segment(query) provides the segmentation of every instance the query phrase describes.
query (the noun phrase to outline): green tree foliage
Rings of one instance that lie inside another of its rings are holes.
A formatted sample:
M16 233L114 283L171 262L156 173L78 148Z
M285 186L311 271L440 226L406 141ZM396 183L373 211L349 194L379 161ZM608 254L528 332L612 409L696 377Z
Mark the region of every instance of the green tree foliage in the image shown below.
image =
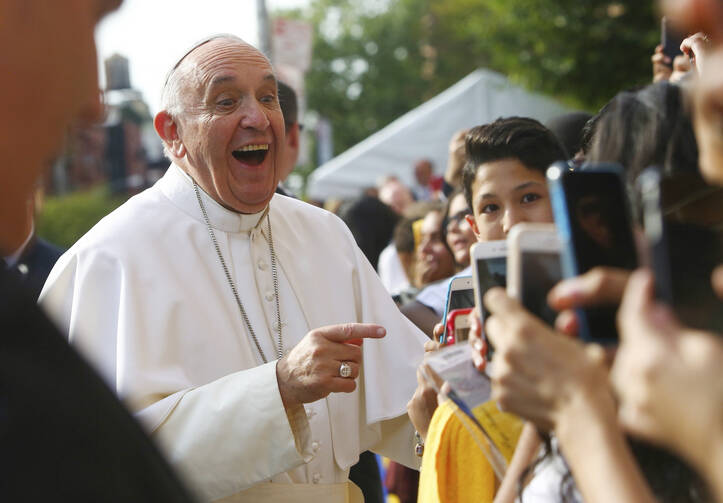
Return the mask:
M650 57L659 39L659 25L651 1L568 0L455 0L434 2L432 9L438 22L438 34L441 45L445 39L453 41L450 49L462 53L475 62L501 72L529 88L549 94L581 108L596 110L622 89L651 82ZM459 56L448 59L462 65Z
M127 198L118 196L112 196L106 187L99 187L86 191L76 192L68 195L48 198L44 203L41 213L37 217L37 229L38 235L59 246L69 248L84 234L102 218L124 202Z
M331 120L334 129L335 153L343 151L444 89L480 66L498 71L530 89L548 94L577 107L594 111L620 90L649 82L651 74L650 57L659 37L658 26L651 1L569 0L312 0L309 10L301 14L316 26L312 67L307 76L308 107Z

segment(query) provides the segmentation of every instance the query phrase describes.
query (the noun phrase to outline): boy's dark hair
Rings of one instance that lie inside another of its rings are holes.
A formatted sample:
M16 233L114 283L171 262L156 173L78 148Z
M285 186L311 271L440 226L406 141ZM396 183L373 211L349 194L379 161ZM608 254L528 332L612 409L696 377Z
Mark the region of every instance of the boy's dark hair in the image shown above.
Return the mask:
M499 118L492 123L472 128L465 137L466 149L466 162L462 175L462 181L465 197L470 208L473 209L472 194L472 186L479 166L484 163L510 158L519 160L526 168L544 173L553 162L566 159L566 154L561 144L552 132L538 121L533 119L521 117Z

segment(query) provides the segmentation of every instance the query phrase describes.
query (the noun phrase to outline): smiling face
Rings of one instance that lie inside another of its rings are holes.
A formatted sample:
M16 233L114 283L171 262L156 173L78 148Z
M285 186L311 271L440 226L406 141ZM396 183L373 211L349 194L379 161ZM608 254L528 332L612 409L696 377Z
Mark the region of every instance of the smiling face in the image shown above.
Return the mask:
M511 227L517 223L524 222L553 223L553 217L545 177L541 172L527 168L518 159L508 158L481 164L478 168L472 187L473 215L468 216L468 220L479 242L505 239Z
M174 118L162 111L156 119L156 129L162 137L175 162L199 183L208 194L225 207L241 213L253 213L263 210L273 195L279 179L277 162L284 139L284 122L278 100L276 79L268 61L259 51L239 40L222 38L209 41L191 52L176 70L182 74L181 96L179 102L181 112Z
M450 201L448 213L446 220L446 237L447 243L454 255L455 261L462 266L467 266L470 262L470 248L476 240L473 231L466 218L470 213L466 200L463 193L459 193Z
M439 211L431 211L424 218L420 230L421 240L417 250L417 276L420 284L423 285L451 276L455 271L454 260L452 255L443 242L441 236L442 213Z

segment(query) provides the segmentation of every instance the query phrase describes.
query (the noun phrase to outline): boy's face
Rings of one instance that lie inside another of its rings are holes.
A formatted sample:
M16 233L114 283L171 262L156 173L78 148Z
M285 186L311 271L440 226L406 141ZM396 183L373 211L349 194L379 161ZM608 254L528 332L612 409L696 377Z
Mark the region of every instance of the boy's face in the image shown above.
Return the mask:
M553 217L545 177L541 172L527 168L518 159L508 158L480 164L472 186L472 215L466 216L479 242L506 239L507 234L514 225L521 222L552 223Z

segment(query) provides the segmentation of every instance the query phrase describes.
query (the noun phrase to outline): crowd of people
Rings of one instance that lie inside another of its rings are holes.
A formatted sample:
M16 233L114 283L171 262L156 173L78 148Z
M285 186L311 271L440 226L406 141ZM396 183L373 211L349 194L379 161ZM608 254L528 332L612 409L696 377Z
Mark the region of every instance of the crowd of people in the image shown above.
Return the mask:
M0 117L3 195L0 199L0 317L4 327L0 341L0 500L118 501L375 502L383 499L375 452L391 459L384 484L401 502L478 501L723 501L723 242L720 238L723 210L723 5L717 0L663 2L669 20L689 35L674 62L656 48L652 59L655 83L638 90L623 90L596 114L574 113L543 123L528 117L504 117L456 133L449 141L449 159L442 177L425 158L414 163L412 188L390 175L332 213L299 200L282 185L298 156L300 123L293 89L279 81L264 54L234 35L215 35L195 43L168 71L154 125L171 165L161 180L104 218L57 260L38 298L18 268L35 238L29 206L39 177L60 147L68 125L101 118L93 34L97 22L123 0L0 1L0 59L7 70L0 85L4 113ZM505 239L517 223L555 223L545 173L555 161L569 161L572 170L612 161L622 166L631 209L642 206L635 185L645 168L656 165L661 172L662 210L671 223L669 237L674 292L672 304L657 299L652 272L600 267L560 282L548 293L548 305L558 313L553 326L544 323L499 287L488 291L483 300L489 316L473 310L469 342L477 371L491 374L492 397L501 409L526 421L503 477L499 477L458 422L450 404L424 376L424 356L436 354L450 278L470 275L472 244ZM579 340L579 308L615 307L620 344L612 348ZM439 458L443 442L458 444Z

